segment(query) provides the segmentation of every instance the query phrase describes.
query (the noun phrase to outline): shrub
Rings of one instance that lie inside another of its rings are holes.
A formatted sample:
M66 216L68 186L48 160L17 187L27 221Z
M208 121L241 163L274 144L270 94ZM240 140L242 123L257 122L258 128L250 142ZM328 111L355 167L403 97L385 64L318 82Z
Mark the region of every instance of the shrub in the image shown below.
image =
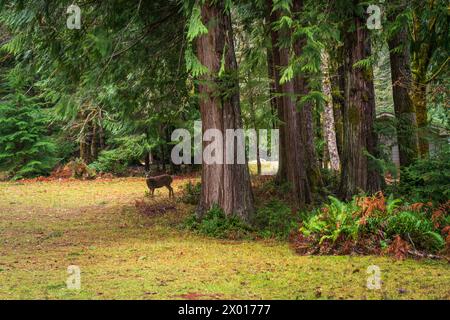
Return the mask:
M95 179L96 175L96 174L95 170L86 165L82 159L77 158L66 165L63 170L65 169L69 172L71 173L71 177L73 178L80 179Z
M185 185L183 187L181 201L184 203L194 205L198 204L199 202L201 191L201 183L199 182L195 184L190 181Z
M268 202L265 200L274 199L272 198L280 199L286 201L290 201L292 193L292 185L288 182L279 182L271 177L267 177L261 176L259 177L255 177L252 181L256 198L260 199L264 202Z
M432 252L439 252L446 246L445 241L441 233L445 235L443 231L448 225L448 215L445 215L446 206L442 205L438 210L429 209L428 211L414 211L410 208L422 209L426 208L417 205L400 207L400 201L392 196L386 200L381 192L372 197L356 197L348 204L330 196L330 203L302 223L299 236L296 240L298 251L302 253L320 252L325 253L348 253L352 250L359 252L378 253L389 246L394 253L393 247L406 247L398 245L404 242L414 249Z
M241 239L249 236L252 229L237 217L226 217L222 209L215 205L211 210L209 210L200 222L195 215L192 216L186 221L185 226L190 229L207 236L225 239Z
M340 177L339 173L337 173L331 170L327 169L321 169L321 173L323 182L324 190L325 194L335 194L339 192Z
M6 97L4 101L0 101L0 171L5 171L10 178L17 179L26 178L49 174L58 161L56 157L57 151L57 147L55 143L47 134L47 128L49 121L46 116L46 114L35 100L17 92Z
M129 162L127 158L120 152L122 150L113 149L115 150L110 150L102 151L99 156L97 160L93 163L88 166L98 172L105 173L111 173L119 176L125 174L127 170Z
M445 242L441 235L436 232L432 220L426 218L422 213L414 212L402 211L388 218L387 221L385 231L387 237L392 238L397 235L406 240L411 242L412 245L418 249L422 249L434 252L438 251L444 248Z
M398 193L414 202L426 202L431 201L435 203L435 204L444 203L450 199L450 148L446 145L441 151L427 159L421 159L412 165L402 170L401 175L401 182L399 188Z
M257 210L255 220L255 224L258 230L259 235L265 238L269 238L274 237L278 239L287 239L291 232L298 224L298 216L296 217L292 212L291 208L281 201L273 200L263 207Z
M341 237L346 239L350 238L356 241L358 237L359 225L360 227L359 220L354 218L354 214L359 210L356 199L349 203L344 203L330 195L330 204L325 206L322 210L308 220L304 222L300 230L302 234L308 237L315 235L319 239L318 244L321 245L326 239L334 243Z
M100 173L111 173L120 176L127 174L128 166L134 162L139 161L145 153L148 147L144 138L140 136L126 136L125 138L115 139L114 143L117 147L114 149L102 151L96 161L89 166Z

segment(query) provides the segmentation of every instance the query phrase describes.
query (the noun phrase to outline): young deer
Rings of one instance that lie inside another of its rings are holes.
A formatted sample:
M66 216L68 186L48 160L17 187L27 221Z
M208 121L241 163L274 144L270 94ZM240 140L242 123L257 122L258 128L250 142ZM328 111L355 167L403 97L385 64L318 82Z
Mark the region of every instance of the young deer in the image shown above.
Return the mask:
M154 191L159 188L166 187L169 191L169 198L174 196L174 192L172 186L171 188L171 184L173 181L172 177L169 175L162 175L154 177L151 177L147 175L146 178L146 182L152 196L154 195Z

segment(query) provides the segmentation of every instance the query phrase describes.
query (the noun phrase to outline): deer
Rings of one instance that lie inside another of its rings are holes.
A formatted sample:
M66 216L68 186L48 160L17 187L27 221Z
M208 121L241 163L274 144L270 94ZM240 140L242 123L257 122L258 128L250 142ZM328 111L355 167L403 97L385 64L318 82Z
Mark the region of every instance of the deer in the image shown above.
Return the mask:
M166 174L158 176L152 177L147 174L146 177L146 181L147 185L150 190L150 194L154 197L154 191L159 188L166 187L169 191L169 198L174 197L174 192L172 187L171 186L172 181L173 183L173 178L169 175Z

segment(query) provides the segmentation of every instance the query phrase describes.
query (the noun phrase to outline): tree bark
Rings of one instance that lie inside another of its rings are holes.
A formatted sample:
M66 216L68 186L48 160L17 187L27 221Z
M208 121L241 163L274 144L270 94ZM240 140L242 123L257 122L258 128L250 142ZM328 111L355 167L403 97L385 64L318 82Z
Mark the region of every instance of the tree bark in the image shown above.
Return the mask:
M427 137L428 120L427 105L427 85L426 80L427 68L423 62L417 60L416 65L416 74L414 77L412 88L412 99L415 111L416 111L416 117L418 129L419 143L419 152L422 157L426 157L429 153L429 143Z
M336 172L340 170L340 161L337 144L334 116L333 107L332 91L329 68L330 62L330 58L328 52L323 51L322 56L322 68L323 78L322 83L324 95L326 96L327 100L324 108L323 117L324 136L325 136L328 154L332 170Z
M312 193L316 193L320 191L323 186L323 183L321 175L320 166L315 146L314 135L313 104L308 102L302 106L299 106L300 110L300 128L303 141L306 163L308 182ZM309 90L307 80L304 75L298 73L294 80L294 89L299 101L301 96L309 95ZM297 57L301 56L303 52L303 49L306 43L306 38L302 36L294 40L294 52ZM303 0L293 0L293 12L296 18L300 20L303 7Z
M376 147L377 140L373 125L375 117L375 99L372 67L354 67L355 63L367 58L371 55L371 45L365 19L357 14L356 10L359 0L354 0L352 18L347 22L354 25L344 25L344 50L346 77L346 96L347 104L344 108L344 146L342 164L341 191L342 196L347 199L361 192L372 193L381 190L381 177L374 164L367 155L377 156Z
M249 103L251 120L253 127L257 132L256 133L256 156L257 170L257 174L259 177L262 173L261 161L260 152L260 139L258 129L258 125L256 116L256 112L254 100L254 94L252 88L249 93Z
M281 85L283 109L283 113L285 125L285 147L290 149L288 153L286 150L286 160L285 164L287 179L291 186L293 199L298 206L302 207L306 204L312 202L312 196L307 174L307 159L305 154L306 150L305 147L307 139L304 128L305 123L302 120L302 114L297 109L297 103L295 79L290 80ZM284 47L280 49L280 62L282 67L288 67L290 59L290 47ZM291 38L291 31L287 29L280 30L280 36Z
M403 168L413 163L418 156L418 141L416 112L410 95L411 91L411 71L410 67L411 63L410 59L408 33L406 27L402 27L388 42L390 53L390 60L394 106L396 117L396 126L400 160L400 164ZM395 18L391 17L391 21Z
M413 76L412 91L412 100L416 113L419 142L419 152L422 157L426 157L429 153L429 143L427 137L428 120L427 105L427 89L428 85L427 80L427 75L433 53L436 47L436 43L432 40L436 30L436 22L435 17L430 17L425 25L426 31L428 38L424 39L420 39L420 34L424 32L423 28L422 13L420 10L428 10L420 7L415 7L413 13L413 32L412 30L414 42L412 56L412 72ZM430 0L431 11L433 9L435 2Z
M281 77L280 72L281 65L280 58L279 35L277 31L273 29L273 24L278 20L278 13L273 11L273 1L268 1L267 14L267 20L269 25L271 44L271 61L268 62L272 64L272 66L269 70L269 75L272 81L274 90L272 100L273 101L277 111L279 122L278 126L279 132L279 162L276 180L279 184L287 181L286 163L287 159L286 152L286 126L284 120L284 113L283 100L281 96L281 91L280 81Z
M146 173L150 172L150 154L148 151L145 155L145 160L144 158L145 164L145 172L148 172Z
M344 128L343 113L346 107L347 102L345 98L345 68L343 63L345 59L342 52L338 53L338 64L336 70L337 76L332 78L333 87L336 91L336 94L333 94L333 104L334 106L333 111L335 123L335 127L337 146L340 159L342 160L343 156L344 134Z
M273 54L272 49L273 51L272 45L268 46L266 51L267 59L268 72L269 86L269 96L271 108L271 112L274 120L272 125L273 129L278 128L278 121L276 121L277 113L277 99L276 97L277 89L275 71L275 66ZM266 28L270 36L271 33L270 29L270 24L268 21Z
M237 65L234 48L232 27L230 14L225 10L224 1L215 1L207 0L201 7L201 18L203 23L208 29L208 33L200 36L197 40L197 55L200 62L208 68L209 72L201 77L202 82L199 86L202 127L203 132L209 129L218 129L225 135L227 129L242 129L242 123L239 96L239 82L237 76ZM247 164L206 164L203 158L201 199L198 208L198 214L200 218L215 205L219 206L227 216L235 215L245 221L251 221L254 211L253 196ZM219 77L223 57L225 77ZM223 142L223 154L227 155L227 144ZM236 158L237 151L235 146L234 150L230 150ZM206 147L207 143L205 141L202 146Z

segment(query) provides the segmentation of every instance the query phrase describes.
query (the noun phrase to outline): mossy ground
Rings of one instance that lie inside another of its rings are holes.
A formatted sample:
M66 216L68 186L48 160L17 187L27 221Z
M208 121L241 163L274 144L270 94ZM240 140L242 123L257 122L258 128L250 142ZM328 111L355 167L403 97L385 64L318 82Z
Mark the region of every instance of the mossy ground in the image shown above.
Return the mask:
M387 257L352 257L348 256L304 257L296 255L286 243L271 241L226 241L202 237L180 228L180 224L194 208L177 202L177 211L154 217L143 216L137 212L133 201L143 199L146 189L144 179L129 179L106 181L64 181L21 183L0 183L0 299L191 299L195 298L234 299L450 299L450 267L449 263L424 260L395 261ZM71 264L81 268L81 291L73 291L66 289L67 268ZM366 283L368 275L366 271L371 264L381 267L382 290L367 290ZM155 202L166 201L167 190L157 190L155 198L146 200ZM176 193L187 180L176 180Z

